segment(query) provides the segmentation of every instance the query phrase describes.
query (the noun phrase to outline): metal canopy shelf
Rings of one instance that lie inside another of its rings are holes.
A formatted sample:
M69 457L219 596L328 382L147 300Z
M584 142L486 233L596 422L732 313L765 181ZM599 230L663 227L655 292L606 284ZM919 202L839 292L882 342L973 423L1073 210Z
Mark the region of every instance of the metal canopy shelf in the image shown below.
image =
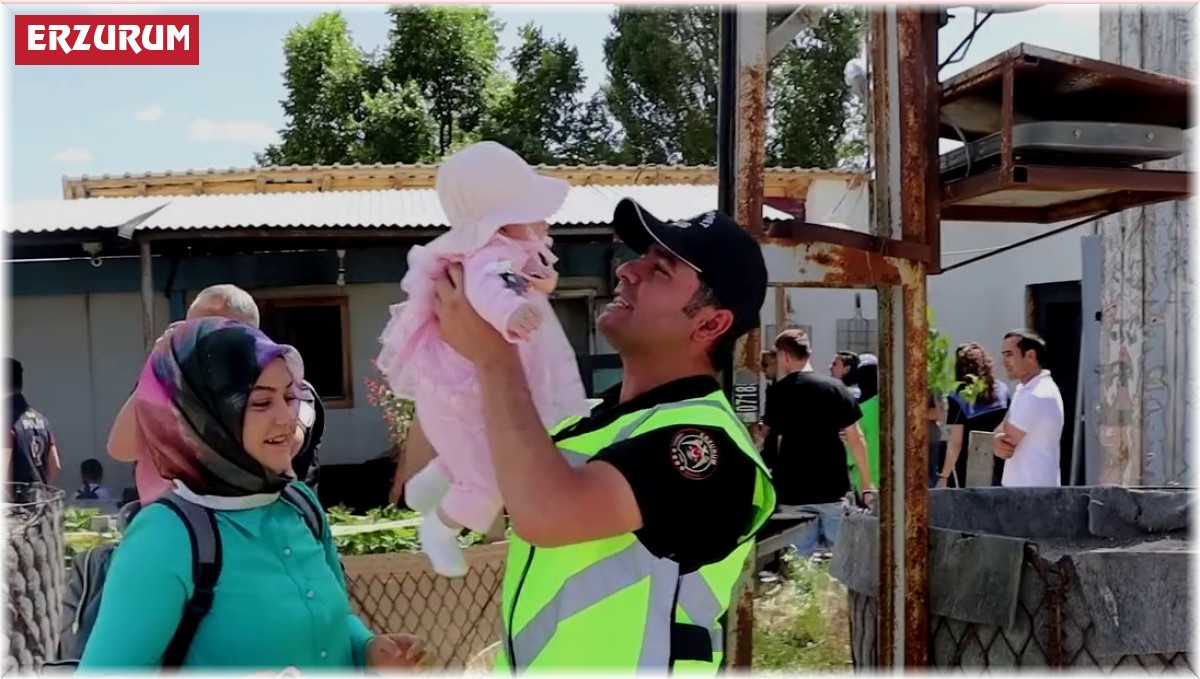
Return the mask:
M1124 210L1129 208L1184 198L1188 195L1191 172L1094 167L1023 165L997 168L943 185L943 220L1036 223L1053 223Z
M1060 52L1022 43L942 83L939 136L970 144L991 135L999 135L999 152L968 177L943 177L941 218L948 220L1039 223L1051 223L1099 215L1189 196L1191 172L1155 170L1103 162L1085 151L1048 158L1014 149L1014 126L1033 121L1080 121L1162 126L1181 130L1190 127L1189 80Z

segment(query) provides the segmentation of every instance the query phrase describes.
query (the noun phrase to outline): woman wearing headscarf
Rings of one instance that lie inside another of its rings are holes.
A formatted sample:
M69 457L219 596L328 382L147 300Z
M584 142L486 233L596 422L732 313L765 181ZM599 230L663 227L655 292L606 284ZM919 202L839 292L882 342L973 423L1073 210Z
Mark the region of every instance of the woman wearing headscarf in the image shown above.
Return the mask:
M290 474L298 412L297 394L304 367L293 348L275 343L253 327L231 320L211 317L184 322L152 352L133 400L139 436L159 474L172 482L172 492L181 499L211 510L218 533L222 565L209 612L200 622L181 664L193 669L235 668L339 670L412 666L420 658L419 644L407 635L374 635L350 609L343 573L322 511L319 541L297 507L281 498L281 492L292 483L317 506L313 492ZM169 505L159 501L142 509L129 526L108 570L99 612L80 662L80 671L160 667L193 589L192 546L185 524Z

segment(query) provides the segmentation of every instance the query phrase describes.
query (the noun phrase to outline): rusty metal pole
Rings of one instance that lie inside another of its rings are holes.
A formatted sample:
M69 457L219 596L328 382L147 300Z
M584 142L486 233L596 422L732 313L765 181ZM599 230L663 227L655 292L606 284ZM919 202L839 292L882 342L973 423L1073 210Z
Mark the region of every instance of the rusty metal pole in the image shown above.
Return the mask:
M763 202L763 176L765 164L767 41L767 4L737 5L735 9L736 104L734 108L733 147L734 161L733 204L735 220L760 240L765 233L762 218ZM737 342L732 375L734 408L743 422L749 424L756 422L760 415L760 400L761 378L759 360L760 330L755 329Z
M150 353L156 338L154 330L154 322L153 275L151 246L149 241L139 240L138 245L139 249L140 283L142 314L142 326L145 352Z
M895 313L902 303L896 285L877 285L877 316L879 349L880 447L880 493L877 500L879 520L879 572L877 593L876 646L874 658L864 658L882 668L894 667L896 644L903 638L894 631L899 602L903 600L895 567L897 495L896 478L903 470L903 419L898 414L897 403L903 403L903 389L895 384L896 366L902 365L903 355L896 351L896 336L902 326ZM896 92L895 59L890 50L889 28L894 29L894 16L887 9L870 12L868 39L868 63L871 86L868 109L868 137L874 171L872 190L872 234L889 239L899 229L894 225L893 210L899 203L899 183L890 179L899 174L899 141L889 132L899 125L891 120L892 113L899 114L890 103Z
M732 205L735 219L755 237L761 239L764 233L762 219L765 158L767 44L767 4L736 5L731 34L736 44L732 50L736 68L733 78L735 84L732 128L733 184ZM732 399L735 410L743 423L752 424L759 419L761 405L760 330L756 328L736 342L732 371ZM753 661L755 558L751 554L736 598L731 637L734 643L731 664L737 668L750 669Z
M881 356L881 414L882 432L878 614L878 663L885 667L922 667L928 663L928 451L926 411L926 284L927 265L919 261L900 264L900 284L879 288ZM873 87L871 122L876 171L874 232L932 246L938 244L940 184L937 173L937 115L939 91L936 72L937 14L890 5L872 17L870 58Z

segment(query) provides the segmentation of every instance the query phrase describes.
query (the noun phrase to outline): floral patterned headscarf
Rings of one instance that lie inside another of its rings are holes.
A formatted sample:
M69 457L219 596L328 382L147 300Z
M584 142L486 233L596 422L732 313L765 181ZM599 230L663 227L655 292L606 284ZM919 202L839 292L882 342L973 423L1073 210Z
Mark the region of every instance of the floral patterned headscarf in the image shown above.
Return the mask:
M303 377L303 364L293 347L273 342L255 327L224 318L210 317L186 321L175 326L168 340L160 343L147 360L132 399L139 435L161 477L182 482L194 493L222 496L240 496L281 491L292 478L267 469L247 453L242 443L243 419L250 392L265 367L276 358L284 358L298 388Z

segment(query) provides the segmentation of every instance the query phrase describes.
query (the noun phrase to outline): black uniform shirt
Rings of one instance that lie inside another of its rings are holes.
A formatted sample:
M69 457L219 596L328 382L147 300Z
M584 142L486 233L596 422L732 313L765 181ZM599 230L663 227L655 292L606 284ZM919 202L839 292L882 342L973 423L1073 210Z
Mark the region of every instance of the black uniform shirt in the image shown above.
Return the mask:
M655 557L674 559L685 573L720 560L732 552L754 517L752 501L757 467L722 428L703 424L660 427L608 446L592 457L590 461L604 461L619 470L630 484L642 515L643 527L634 534ZM664 384L622 404L617 403L620 385L606 392L604 401L588 417L553 436L557 442L597 430L630 413L660 405L707 396L720 388L712 376L692 376Z

